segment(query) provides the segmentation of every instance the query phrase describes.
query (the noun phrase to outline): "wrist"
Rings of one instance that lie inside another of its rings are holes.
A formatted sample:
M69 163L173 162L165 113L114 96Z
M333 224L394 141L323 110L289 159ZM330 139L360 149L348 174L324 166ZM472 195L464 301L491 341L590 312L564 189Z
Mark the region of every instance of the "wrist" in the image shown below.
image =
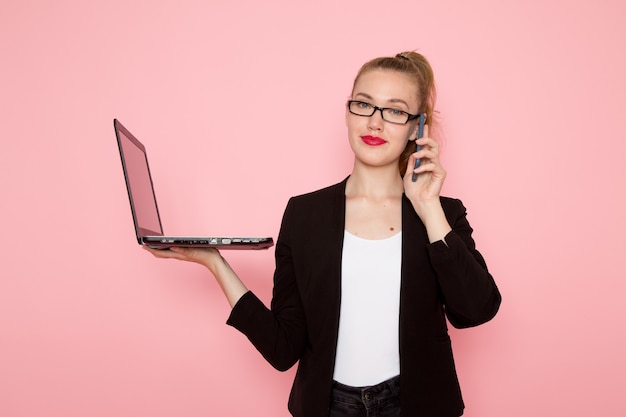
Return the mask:
M447 220L439 199L434 200L420 201L412 205L420 218L426 229L430 244L440 240L444 240L445 237L452 229Z
M424 220L430 217L439 216L443 213L443 209L440 200L437 196L437 198L425 200L411 200L414 209L423 222Z
M218 252L217 256L208 256L202 263L214 276L218 276L225 268L228 268L228 263Z

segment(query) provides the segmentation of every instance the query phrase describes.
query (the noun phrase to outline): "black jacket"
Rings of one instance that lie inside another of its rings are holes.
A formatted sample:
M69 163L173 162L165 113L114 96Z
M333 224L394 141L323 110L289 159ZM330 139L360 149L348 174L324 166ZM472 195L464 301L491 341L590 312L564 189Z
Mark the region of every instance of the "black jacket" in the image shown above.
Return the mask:
M275 250L276 266L272 301L270 310L251 292L246 293L233 308L227 323L244 333L267 360L278 370L287 370L300 360L289 401L289 410L296 417L328 417L339 322L340 300L341 260L345 220L345 181L315 192L290 199L285 211ZM442 241L429 243L425 227L404 195L402 206L402 255L400 313L400 380L402 413L406 416L456 417L462 415L464 407L456 374L446 319L457 328L476 326L491 319L499 308L501 297L481 255L476 251L465 209L460 201L442 197L441 202L448 221L453 229Z

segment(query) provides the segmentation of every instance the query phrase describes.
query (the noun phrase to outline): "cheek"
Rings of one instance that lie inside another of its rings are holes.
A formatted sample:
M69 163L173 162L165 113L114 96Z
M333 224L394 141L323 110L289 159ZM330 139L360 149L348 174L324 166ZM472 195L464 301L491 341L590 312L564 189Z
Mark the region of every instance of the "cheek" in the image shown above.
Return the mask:
M398 129L394 129L393 135L400 140L405 141L411 140L412 138L412 130L406 126L401 126L403 127L397 126L399 127Z
M348 112L346 112L345 120L346 126L349 132L359 131L367 127L367 118L360 117L352 115Z
M417 134L417 123L410 122L408 132L408 136L409 140L415 139Z

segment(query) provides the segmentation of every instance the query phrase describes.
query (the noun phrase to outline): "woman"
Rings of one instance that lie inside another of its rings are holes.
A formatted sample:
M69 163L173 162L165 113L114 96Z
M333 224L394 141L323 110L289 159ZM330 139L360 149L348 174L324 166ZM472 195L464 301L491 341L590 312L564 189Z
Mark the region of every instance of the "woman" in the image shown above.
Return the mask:
M496 313L502 299L481 255L477 252L461 201L439 196L446 174L439 160L439 144L428 136L428 125L432 124L435 93L432 69L426 59L416 52L405 52L392 57L377 58L365 64L358 73L345 111L348 139L355 156L352 174L339 184L289 200L277 240L273 296L270 310L247 289L217 250L173 248L169 251L150 250L155 256L196 262L206 266L213 273L233 308L227 323L242 331L275 368L284 371L300 361L288 404L293 416L461 416L464 408L454 365L446 321L459 328L475 326L490 320ZM420 139L420 119L426 122Z

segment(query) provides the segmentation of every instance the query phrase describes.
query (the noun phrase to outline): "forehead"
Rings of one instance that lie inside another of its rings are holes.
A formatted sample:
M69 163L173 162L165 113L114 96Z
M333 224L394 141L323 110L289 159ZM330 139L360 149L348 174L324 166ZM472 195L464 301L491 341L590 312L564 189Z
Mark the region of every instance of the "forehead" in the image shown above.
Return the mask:
M408 75L397 71L391 70L374 69L361 74L355 83L352 96L356 98L357 95L365 95L371 97L375 100L385 102L397 100L402 100L406 102L410 105L418 106L419 102L418 95L418 87L413 79Z

